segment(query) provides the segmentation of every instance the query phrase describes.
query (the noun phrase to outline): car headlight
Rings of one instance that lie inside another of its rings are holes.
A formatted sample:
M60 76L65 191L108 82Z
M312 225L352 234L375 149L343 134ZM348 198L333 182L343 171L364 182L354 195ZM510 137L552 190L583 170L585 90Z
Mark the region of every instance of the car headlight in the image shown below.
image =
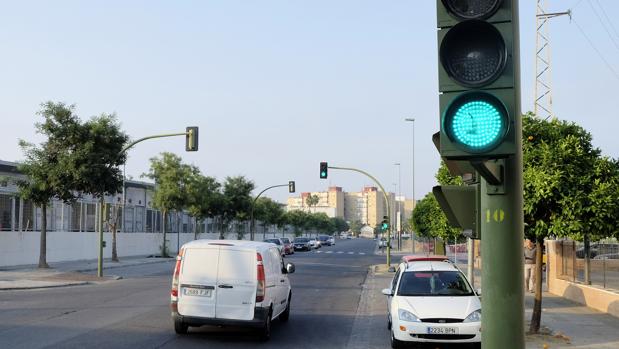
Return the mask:
M481 309L480 309L473 312L466 317L463 322L480 322L481 320Z
M403 309L399 309L398 312L398 316L401 321L414 322L420 322L420 321L415 315L408 311Z

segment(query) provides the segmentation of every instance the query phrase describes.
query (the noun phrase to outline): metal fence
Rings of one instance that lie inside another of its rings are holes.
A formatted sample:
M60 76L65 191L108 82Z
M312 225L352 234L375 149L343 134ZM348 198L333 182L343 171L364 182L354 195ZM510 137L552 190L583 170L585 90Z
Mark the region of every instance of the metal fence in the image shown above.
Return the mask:
M590 284L607 289L619 290L619 244L616 239L610 239L592 242L591 241L589 254L590 260ZM560 255L560 265L558 269L561 278L574 282L585 283L585 252L584 243L570 240L560 241L558 252Z

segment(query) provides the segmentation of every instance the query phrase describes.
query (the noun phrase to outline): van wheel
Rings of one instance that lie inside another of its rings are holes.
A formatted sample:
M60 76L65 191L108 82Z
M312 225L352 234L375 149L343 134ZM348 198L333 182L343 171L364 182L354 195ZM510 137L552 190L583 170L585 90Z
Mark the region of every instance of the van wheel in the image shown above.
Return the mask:
M180 319L176 318L174 320L174 328L176 333L179 334L186 334L189 326L181 321Z
M270 339L271 333L271 324L272 310L270 310L265 320L263 327L261 331L260 338L263 341L267 341Z
M286 322L289 320L291 303L291 293L288 298L288 300L286 308L279 316L280 321L285 322Z

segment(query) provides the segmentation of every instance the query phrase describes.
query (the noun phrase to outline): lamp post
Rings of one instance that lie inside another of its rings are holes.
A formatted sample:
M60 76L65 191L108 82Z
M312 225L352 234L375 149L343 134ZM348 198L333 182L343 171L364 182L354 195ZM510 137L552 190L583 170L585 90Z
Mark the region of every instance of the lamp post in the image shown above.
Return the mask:
M396 222L397 226L398 242L398 249L402 251L402 236L401 238L402 230L402 220L403 216L401 212L402 209L400 201L401 197L401 163L393 163L398 169L398 187L396 201L397 209Z
M416 206L415 193L415 131L415 118L405 118L404 121L408 122L412 122L413 127L412 128L412 157L412 191L413 211ZM415 240L414 227L411 227L411 233L412 251L413 255L415 252Z

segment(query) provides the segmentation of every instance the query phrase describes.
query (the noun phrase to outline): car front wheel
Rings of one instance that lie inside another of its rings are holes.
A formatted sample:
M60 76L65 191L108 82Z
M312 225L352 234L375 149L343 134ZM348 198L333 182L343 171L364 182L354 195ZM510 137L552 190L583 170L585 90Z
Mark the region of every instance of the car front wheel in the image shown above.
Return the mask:
M393 329L389 332L391 332L390 339L391 348L396 349L404 348L403 347L403 342L399 340L397 340L394 336Z

